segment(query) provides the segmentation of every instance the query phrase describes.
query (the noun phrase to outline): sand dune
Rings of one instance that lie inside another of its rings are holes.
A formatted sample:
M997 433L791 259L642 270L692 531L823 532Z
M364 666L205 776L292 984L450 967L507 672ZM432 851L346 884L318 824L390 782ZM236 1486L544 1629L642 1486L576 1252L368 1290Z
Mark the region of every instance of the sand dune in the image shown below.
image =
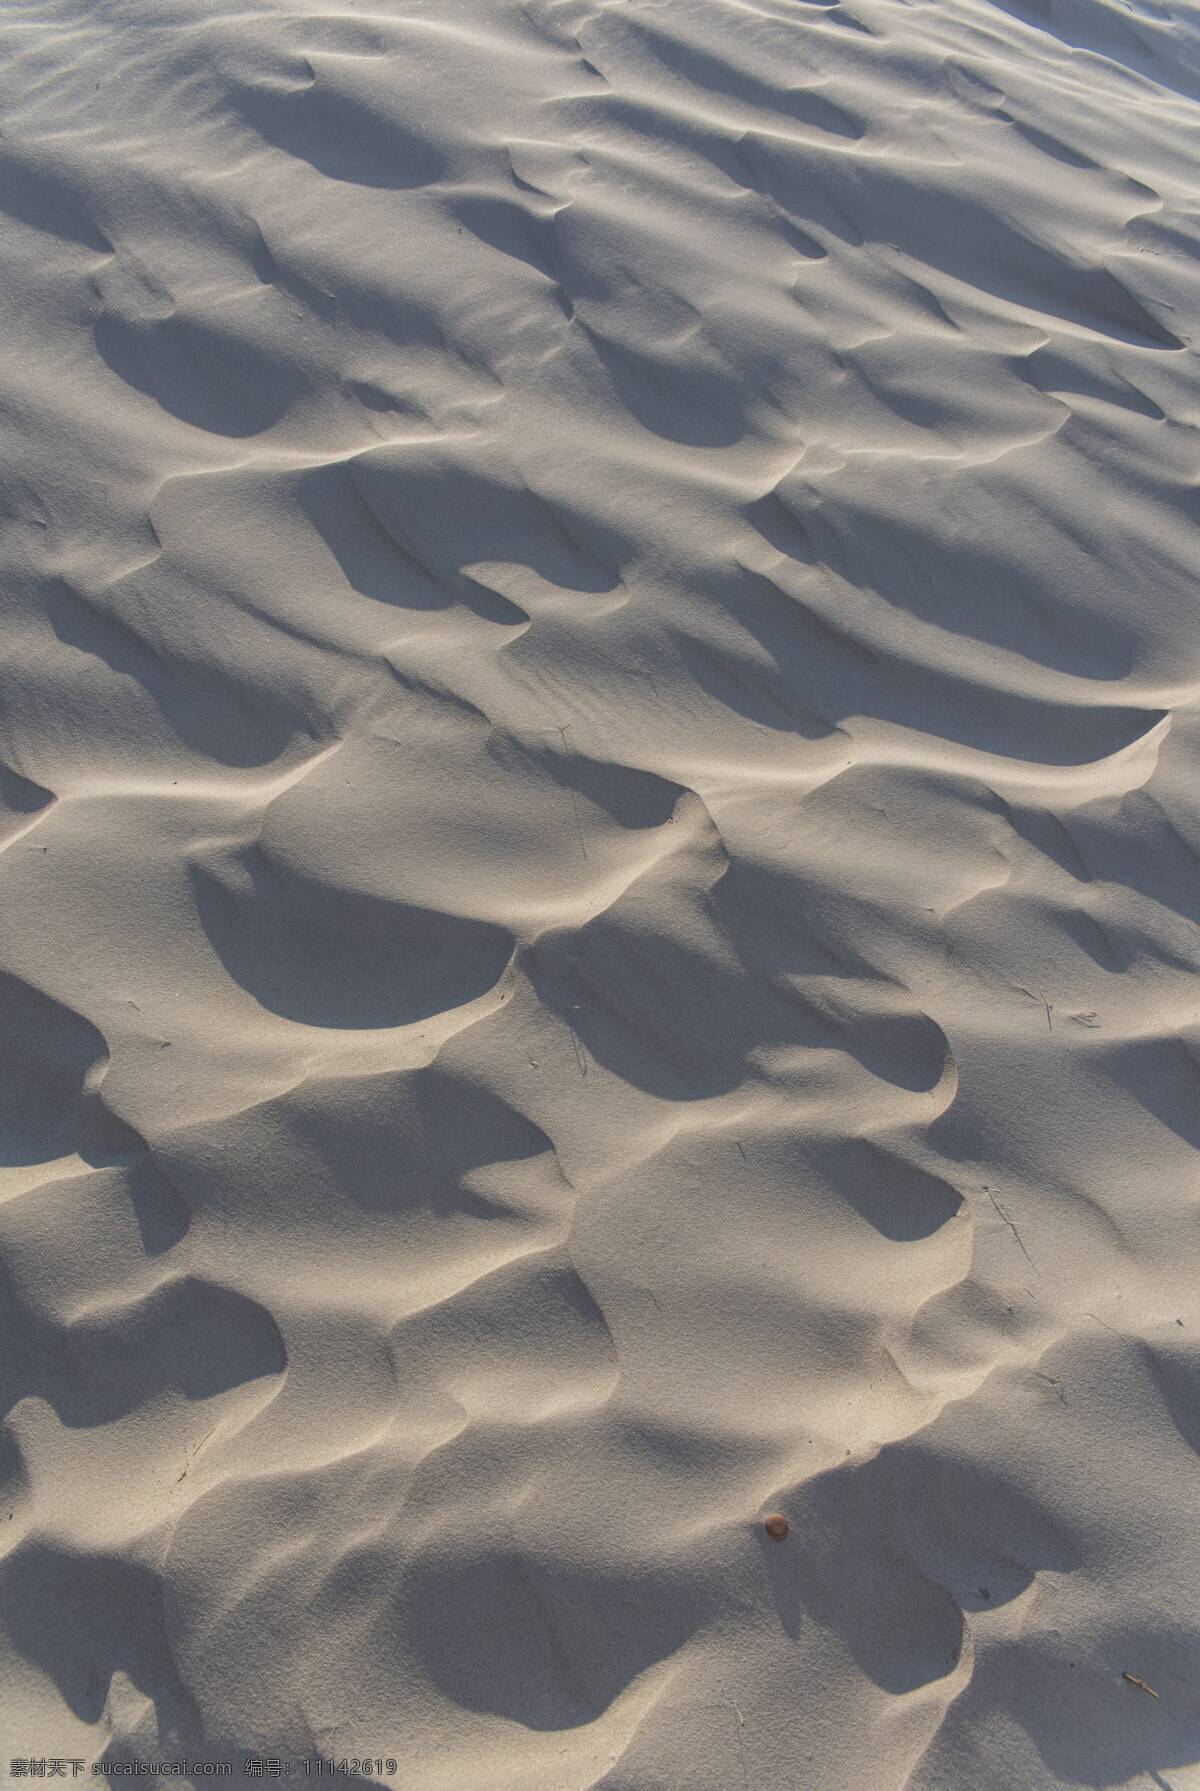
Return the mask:
M1057 1787L1200 1788L1198 1154L1200 1147L1200 637L1197 632L1200 25L1179 0L356 0L310 12L277 0L10 0L0 24L4 670L0 738L0 1226L6 1411L0 1436L0 1747L109 1769L283 1760L299 1778L350 1758L399 1791L1050 1791Z

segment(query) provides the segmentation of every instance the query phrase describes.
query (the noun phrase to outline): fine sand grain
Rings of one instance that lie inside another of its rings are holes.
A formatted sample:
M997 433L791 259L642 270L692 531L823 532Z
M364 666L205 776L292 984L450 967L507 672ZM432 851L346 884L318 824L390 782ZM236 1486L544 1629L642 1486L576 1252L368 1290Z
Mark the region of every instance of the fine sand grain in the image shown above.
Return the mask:
M280 1759L297 1774L361 1757L396 1791L1195 1791L1200 1785L1200 605L1200 13L1174 0L547 0L7 0L0 18L0 589L0 1293L0 1758L146 1764Z

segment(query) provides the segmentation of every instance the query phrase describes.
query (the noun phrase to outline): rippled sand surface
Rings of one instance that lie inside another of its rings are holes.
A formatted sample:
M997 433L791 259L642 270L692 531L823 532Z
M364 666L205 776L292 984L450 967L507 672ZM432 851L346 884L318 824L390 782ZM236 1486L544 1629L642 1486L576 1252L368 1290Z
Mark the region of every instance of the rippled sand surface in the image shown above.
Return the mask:
M1175 0L358 0L308 11L268 0L9 0L0 20L0 642L0 1217L5 1393L0 1449L0 1747L95 1762L203 1762L395 1757L394 1791L1033 1791L1200 1786L1200 997L1200 384L1200 15Z

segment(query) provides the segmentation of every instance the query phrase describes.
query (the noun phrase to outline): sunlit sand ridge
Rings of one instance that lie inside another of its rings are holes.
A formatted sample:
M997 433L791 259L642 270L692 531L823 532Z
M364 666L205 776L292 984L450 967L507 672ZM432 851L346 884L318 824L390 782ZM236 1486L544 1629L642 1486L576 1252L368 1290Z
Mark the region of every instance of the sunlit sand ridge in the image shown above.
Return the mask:
M1200 1173L1200 663L1196 326L1200 303L1200 23L1191 7L1115 0L362 0L308 13L266 0L10 0L0 20L0 235L3 668L0 720L0 1230L6 1415L0 1437L0 1745L5 1757L202 1766L271 1755L304 1772L363 1757L395 1791L1029 1791L1200 1786Z

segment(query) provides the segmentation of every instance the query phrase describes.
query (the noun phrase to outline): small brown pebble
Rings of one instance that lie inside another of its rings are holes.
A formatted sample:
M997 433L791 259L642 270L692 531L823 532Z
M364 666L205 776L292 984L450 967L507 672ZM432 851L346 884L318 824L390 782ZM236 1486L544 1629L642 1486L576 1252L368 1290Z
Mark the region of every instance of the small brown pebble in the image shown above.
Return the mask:
M774 1540L781 1542L787 1538L789 1531L788 1519L782 1513L772 1513L766 1517L764 1525L767 1534Z

